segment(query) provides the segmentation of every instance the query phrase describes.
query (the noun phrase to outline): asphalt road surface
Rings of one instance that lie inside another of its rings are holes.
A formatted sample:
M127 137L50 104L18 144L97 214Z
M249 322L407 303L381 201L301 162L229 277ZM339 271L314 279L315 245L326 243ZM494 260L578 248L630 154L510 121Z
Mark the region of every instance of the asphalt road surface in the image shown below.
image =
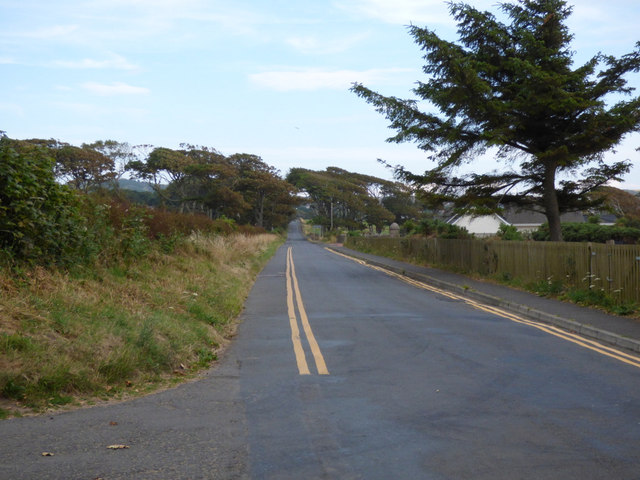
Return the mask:
M298 224L291 224L289 239L260 275L246 305L238 336L220 364L205 379L134 401L33 418L0 421L0 479L382 479L640 479L640 362L621 353L594 350L588 343L554 334L448 295L424 289L362 265L303 240ZM116 444L128 445L128 449L107 449Z

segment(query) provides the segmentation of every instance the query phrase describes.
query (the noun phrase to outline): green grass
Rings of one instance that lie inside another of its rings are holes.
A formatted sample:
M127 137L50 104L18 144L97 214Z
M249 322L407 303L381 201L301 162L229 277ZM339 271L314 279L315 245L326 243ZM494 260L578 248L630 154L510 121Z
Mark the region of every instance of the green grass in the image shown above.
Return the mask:
M170 254L161 248L134 264L105 267L90 271L68 273L37 268L17 278L0 269L0 399L2 403L0 419L28 409L42 411L48 408L122 395L141 394L185 378L211 365L218 357L220 348L226 344L255 277L283 240L273 235L239 236L230 237L194 236Z

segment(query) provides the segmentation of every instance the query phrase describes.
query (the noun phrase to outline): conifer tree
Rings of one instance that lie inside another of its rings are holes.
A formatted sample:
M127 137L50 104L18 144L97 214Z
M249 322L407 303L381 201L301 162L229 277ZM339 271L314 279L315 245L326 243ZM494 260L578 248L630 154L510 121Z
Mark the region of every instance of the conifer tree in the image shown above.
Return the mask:
M417 100L406 100L381 95L360 84L354 84L352 90L386 116L396 133L388 142L415 142L419 148L429 152L436 166L422 174L415 174L396 166L396 175L426 192L431 201L453 201L458 206L470 206L478 211L497 208L500 201L543 209L548 221L552 240L561 240L560 212L578 210L595 205L590 192L613 179L618 179L631 168L628 160L609 164L604 161L604 154L614 148L627 133L640 131L640 97L633 96L624 75L640 70L640 41L634 51L619 58L599 53L583 65L573 67L572 35L565 24L573 9L563 0L520 0L499 5L510 23L502 23L492 13L480 11L464 3L449 3L450 13L457 22L459 39L457 43L444 40L427 28L409 26L409 32L424 52L426 81L418 82L414 92L419 99L436 107L437 112L422 110ZM457 174L459 166L473 161L488 150L509 168L486 173Z

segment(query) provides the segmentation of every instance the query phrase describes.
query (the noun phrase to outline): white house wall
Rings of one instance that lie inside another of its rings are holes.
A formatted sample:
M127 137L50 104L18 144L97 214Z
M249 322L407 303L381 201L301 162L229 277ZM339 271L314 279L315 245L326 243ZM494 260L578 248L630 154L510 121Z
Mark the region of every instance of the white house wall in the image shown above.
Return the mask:
M454 221L455 225L466 228L469 232L477 236L491 236L497 233L501 224L505 223L495 216L490 215L474 217L466 215L464 215Z

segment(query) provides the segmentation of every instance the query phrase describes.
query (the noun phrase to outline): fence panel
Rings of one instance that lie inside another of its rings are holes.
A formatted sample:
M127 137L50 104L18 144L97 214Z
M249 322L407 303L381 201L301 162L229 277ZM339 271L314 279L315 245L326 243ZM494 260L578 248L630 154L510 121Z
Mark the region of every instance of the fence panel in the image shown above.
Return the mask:
M352 248L370 253L412 261L416 263L447 268L460 272L519 279L525 282L561 282L566 288L597 289L623 301L640 303L640 245L614 245L560 242L516 242L474 239L470 240L455 240L413 237L400 238L380 237L356 237L348 239L347 245Z

